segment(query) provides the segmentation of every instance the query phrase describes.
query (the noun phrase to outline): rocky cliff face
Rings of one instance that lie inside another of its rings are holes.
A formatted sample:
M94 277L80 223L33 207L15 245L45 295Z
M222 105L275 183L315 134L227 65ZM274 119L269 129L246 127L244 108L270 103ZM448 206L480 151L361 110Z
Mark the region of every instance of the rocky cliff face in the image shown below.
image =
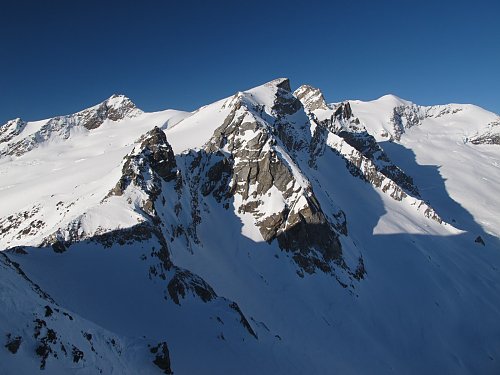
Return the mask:
M373 136L369 133L354 114L348 102L341 103L331 108L316 109L315 105L311 106L308 100L302 102L313 126L313 135L309 149L310 159L309 164L314 166L316 158L324 153L325 147L330 147L340 156L345 159L346 165L352 175L358 176L397 200L402 200L409 196L411 200L416 199L419 207L425 207L424 211L426 216L441 221L439 217L428 204L419 200L420 196L418 189L414 184L413 179L392 162ZM306 92L315 92L316 97L319 90L304 86L295 91L294 95L298 98L307 97Z
M421 125L425 119L438 119L444 116L452 115L463 111L462 107L455 105L451 105L422 106L414 104L410 102L405 102L405 104L397 104L392 110L389 120L392 126L391 136L396 140L399 141L405 132L412 127Z
M238 213L243 216L251 217L264 240L270 242L277 240L283 250L292 252L293 258L304 272L312 273L318 268L325 272L331 272L331 261L341 262L342 252L337 232L324 214L307 179L298 172L299 168L286 152L299 150L300 146L296 143L290 144L290 137L280 128L286 126L286 117L294 114L303 107L291 94L288 79L281 82L270 83L269 91L274 92L274 98L270 106L259 107L253 105L244 95L237 95L231 99L230 105L232 109L225 121L215 132L212 138L205 148L207 154L225 155L223 160L217 162L208 171L209 186L216 186L221 179L223 165L227 166L226 179L227 186L222 188L226 199L233 199ZM266 206L266 202L278 199L281 203L270 209ZM216 197L221 198L218 189Z
M400 140L402 134L408 129L414 126L418 126L422 121L425 117L425 113L419 106L412 104L408 105L403 105L395 107L393 110L392 116L390 120L393 126L393 135L396 140Z
M176 177L177 171L176 160L171 147L167 141L165 134L161 129L155 127L138 140L138 145L125 159L122 171L122 175L116 186L110 191L110 195L122 195L130 184L134 184L137 188L141 189L149 195L151 199L148 203L144 203L144 208L150 213L153 208L153 203L161 192L161 184L160 179L166 182L172 181Z
M308 109L309 111L313 111L319 109L328 110L329 108L327 105L322 92L318 89L308 85L303 85L297 89L294 93L295 97L300 100L304 107Z

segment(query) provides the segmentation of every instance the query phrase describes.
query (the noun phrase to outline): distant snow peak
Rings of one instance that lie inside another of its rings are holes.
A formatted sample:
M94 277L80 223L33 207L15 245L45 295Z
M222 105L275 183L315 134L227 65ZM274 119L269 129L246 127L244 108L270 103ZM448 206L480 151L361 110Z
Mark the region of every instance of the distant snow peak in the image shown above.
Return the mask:
M114 94L104 102L108 108L108 110L113 109L121 113L115 117L122 117L118 119L125 117L134 117L142 113L130 99L124 95L118 94ZM113 116L113 112L109 115ZM113 120L112 118L109 119Z
M401 98L393 94L386 94L375 100L377 102L383 102L384 104L388 104L392 106L392 107L412 105L413 103L410 101Z
M4 126L0 128L0 143L6 144L0 151L0 155L20 156L31 150L36 148L50 140L61 140L68 139L74 129L79 129L83 128L90 131L99 127L107 120L115 122L136 117L143 113L131 100L123 95L113 95L108 99L94 106L70 115L58 116L50 119L45 122L39 122L40 124L32 129L29 133L25 131L27 124L20 119L11 120Z
M130 98L122 94L120 94L114 93L114 94L110 96L107 100L108 103L110 103L114 101L118 102L129 101L130 101Z
M90 130L99 127L107 119L116 122L128 118L136 117L143 113L140 109L139 110L130 99L123 95L114 94L110 98L98 105L75 114L82 116L81 125Z

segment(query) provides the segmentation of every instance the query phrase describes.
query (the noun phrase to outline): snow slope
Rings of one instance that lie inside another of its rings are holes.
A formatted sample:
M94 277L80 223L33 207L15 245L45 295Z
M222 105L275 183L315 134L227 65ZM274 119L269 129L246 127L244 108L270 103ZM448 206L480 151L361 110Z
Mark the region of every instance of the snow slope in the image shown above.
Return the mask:
M383 144L384 148L391 158L414 178L421 189L424 198L440 211L448 213L448 221L455 221L457 226L466 231L478 231L482 229L496 237L500 236L500 216L498 210L500 199L497 193L500 182L498 146L493 144L475 144L470 142L473 137L483 133L499 120L499 116L476 106L454 104L425 107L419 106L390 95L371 102L350 101L353 110L374 137ZM394 135L396 112L399 107L400 112L417 116L401 116L404 124L403 132L398 142L387 142L387 135ZM407 117L418 118L414 123L408 122Z
M327 105L320 90L304 85L293 93L288 80L281 78L206 106L190 113L171 110L144 114L123 96L115 96L96 106L73 115L30 123L14 120L0 128L0 260L0 335L5 342L0 349L0 359L8 373L35 372L43 368L51 373L201 373L326 374L392 373L495 374L500 370L500 250L497 188L500 151L497 144L471 142L493 129L498 116L471 105L422 107L389 95L372 102L353 101ZM64 353L61 347L76 346L83 359ZM46 306L57 312L46 316Z

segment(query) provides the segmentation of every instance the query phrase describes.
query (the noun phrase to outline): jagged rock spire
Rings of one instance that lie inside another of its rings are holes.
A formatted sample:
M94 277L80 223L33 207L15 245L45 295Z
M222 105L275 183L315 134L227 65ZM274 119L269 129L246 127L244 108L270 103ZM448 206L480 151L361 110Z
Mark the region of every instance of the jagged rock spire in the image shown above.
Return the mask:
M308 85L301 85L298 89L294 91L293 95L300 100L306 110L313 111L317 109L328 109L328 107L321 91L318 89Z

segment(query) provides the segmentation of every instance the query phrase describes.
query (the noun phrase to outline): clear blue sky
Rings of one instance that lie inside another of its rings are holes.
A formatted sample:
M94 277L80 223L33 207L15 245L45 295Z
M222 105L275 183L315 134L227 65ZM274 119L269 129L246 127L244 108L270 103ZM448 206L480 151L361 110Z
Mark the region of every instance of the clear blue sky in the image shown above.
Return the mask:
M43 1L3 0L0 14L0 123L15 117L31 120L71 113L101 101L115 93L127 94L142 110L150 111L171 108L190 110L277 77L288 76L294 88L305 82L320 87L330 102L348 99L370 100L391 93L420 104L438 104L450 102L474 103L500 114L500 1L436 1L282 1L121 1L87 0Z

